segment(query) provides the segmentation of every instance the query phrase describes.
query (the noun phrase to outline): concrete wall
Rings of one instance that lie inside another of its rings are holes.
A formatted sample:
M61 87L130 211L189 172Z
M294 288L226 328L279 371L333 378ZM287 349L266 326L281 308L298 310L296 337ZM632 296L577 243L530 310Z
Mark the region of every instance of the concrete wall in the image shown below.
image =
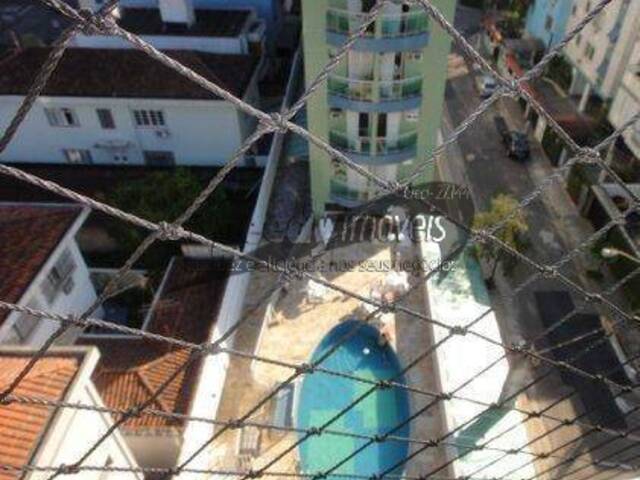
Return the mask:
M238 112L230 103L219 101L205 101L109 98L40 97L28 115L15 137L0 157L2 162L66 163L63 148L91 149L94 164L115 164L113 153L127 154L127 164L138 165L144 163L143 150L172 151L177 165L197 165L208 166L224 164L239 146L247 132L252 131L255 121ZM80 127L56 127L49 125L44 111L46 107L71 107L76 113ZM132 111L136 109L163 110L166 126L161 127L135 128ZM0 129L6 128L22 97L14 96L0 97ZM101 129L96 112L97 107L111 109L115 121L116 129ZM112 141L129 145L126 149L115 151L95 146ZM256 88L253 84L248 95L251 103L256 103ZM168 131L168 136L158 136L157 131Z
M74 238L81 220L65 237L51 255L20 300L17 304L54 313L65 314L81 314L96 300L96 293L89 277L89 271ZM72 274L74 286L68 295L60 289L51 305L42 292L42 285L47 275L66 249L70 251L76 267ZM26 344L36 348L41 346L58 327L60 323L47 319L39 319L37 325L31 334L26 340ZM13 329L14 324L22 315L18 312L13 312L8 317L0 329L0 343L7 344L19 344L20 340ZM101 310L98 310L94 316L100 316ZM74 339L68 338L69 343Z
M113 424L113 420L109 414L86 409L60 408L43 442L34 463L38 465L53 466L64 464L72 464L79 460L88 450ZM128 468L138 468L134 458L119 430L115 430L87 459L83 465L106 466L109 462L113 467ZM66 400L70 403L77 403L104 408L104 404L90 380L90 376L99 356L97 349L92 348L70 390L69 396ZM139 473L127 472L110 473L108 478L102 471L82 471L81 474L65 477L86 480L102 480L106 478L124 480L142 480L143 475ZM32 472L26 478L30 480L43 480L50 477L51 472Z
M564 37L566 24L571 13L573 0L536 0L529 9L526 21L526 30L528 34L541 40L546 46L550 47L556 44ZM549 16L552 20L551 26L546 23Z

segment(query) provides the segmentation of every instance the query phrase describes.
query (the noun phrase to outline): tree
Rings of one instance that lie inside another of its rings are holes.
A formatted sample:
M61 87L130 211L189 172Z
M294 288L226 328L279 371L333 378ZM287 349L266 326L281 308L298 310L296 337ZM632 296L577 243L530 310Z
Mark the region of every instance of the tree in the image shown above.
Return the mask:
M207 183L186 168L178 168L174 170L155 172L145 178L121 183L107 194L109 203L123 210L154 222L166 221L173 222L188 208ZM186 224L186 228L211 239L226 242L234 235L234 220L231 203L223 187L219 186ZM149 233L118 221L112 231L121 248L126 252L131 253ZM159 267L175 249L175 244L163 249L156 249L147 262L151 268ZM162 242L166 247L167 242Z
M513 196L505 194L497 194L491 201L491 207L489 211L478 213L474 220L474 230L488 230L507 219L505 223L494 235L505 244L519 252L525 249L524 236L529 229L523 212L518 209L519 204ZM480 258L493 263L490 275L486 281L492 286L498 264L503 263L503 267L511 265L505 265L505 259L512 256L504 257L504 248L493 241L489 240L483 244L477 245L477 252Z

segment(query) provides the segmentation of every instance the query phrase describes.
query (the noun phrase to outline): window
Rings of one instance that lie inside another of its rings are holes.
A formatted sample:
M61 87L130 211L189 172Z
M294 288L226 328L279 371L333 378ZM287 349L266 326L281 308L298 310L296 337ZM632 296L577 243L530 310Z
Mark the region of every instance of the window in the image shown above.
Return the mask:
M579 33L576 37L576 45L580 46L582 38L582 35L580 34Z
M50 304L54 301L61 289L65 294L69 294L74 289L74 284L72 274L76 268L76 265L69 249L65 249L47 275L41 286L42 293Z
M64 149L63 152L65 156L67 162L73 164L91 164L93 160L92 158L91 151L86 149Z
M377 130L377 137L380 138L386 138L387 134L387 114L385 113L380 113L379 115L378 113Z
M369 114L367 113L359 113L358 122L358 135L361 137L368 137L369 135Z
M49 123L51 126L62 127L75 127L79 126L79 122L75 113L72 109L68 108L45 108L45 113Z
M585 55L589 60L593 60L595 53L595 49L591 43L588 43L585 48Z
M96 111L100 124L103 129L115 129L115 122L112 113L110 109L97 109Z
M11 327L15 336L20 343L25 343L29 338L37 326L39 321L38 317L33 316L26 313L22 313ZM40 309L40 305L35 301L30 301L27 306L32 309Z
M165 126L165 120L163 111L159 110L135 110L133 111L135 123L137 127L150 127Z
M173 152L167 151L144 151L145 164L149 166L156 166L160 167L173 166L175 165L175 158Z

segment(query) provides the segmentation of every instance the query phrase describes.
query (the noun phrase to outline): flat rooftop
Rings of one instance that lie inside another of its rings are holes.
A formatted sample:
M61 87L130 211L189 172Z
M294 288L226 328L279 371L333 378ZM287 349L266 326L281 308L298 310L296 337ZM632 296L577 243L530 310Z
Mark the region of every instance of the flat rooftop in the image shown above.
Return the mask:
M156 8L126 8L122 10L119 26L131 32L140 35L198 36L223 37L235 37L241 34L251 14L251 10L219 10L199 9L195 10L195 21L193 25L164 22L161 17L160 10Z

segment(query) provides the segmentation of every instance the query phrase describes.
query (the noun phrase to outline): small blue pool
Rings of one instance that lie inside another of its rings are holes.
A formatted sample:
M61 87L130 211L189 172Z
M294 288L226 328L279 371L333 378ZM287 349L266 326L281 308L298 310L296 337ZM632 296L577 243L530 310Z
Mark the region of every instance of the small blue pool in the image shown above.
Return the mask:
M359 327L357 331L320 365L328 369L367 378L375 381L395 378L399 383L404 383L404 379L398 376L401 369L397 356L391 347L378 345L378 331L372 326L354 320L344 322L332 329L315 349L311 361L315 361L353 329ZM297 414L297 427L305 429L320 426L369 389L372 385L317 372L305 376L298 401ZM393 388L384 390L378 389L333 423L329 428L337 430L372 436L386 433L410 416L407 390ZM304 473L313 474L325 472L364 444L367 440L329 434L309 437L300 447L301 466ZM408 442L388 440L380 443L374 443L331 473L340 474L374 475L382 473L405 458L408 452ZM396 436L409 437L409 425L392 433ZM400 474L403 468L399 467L391 474Z

